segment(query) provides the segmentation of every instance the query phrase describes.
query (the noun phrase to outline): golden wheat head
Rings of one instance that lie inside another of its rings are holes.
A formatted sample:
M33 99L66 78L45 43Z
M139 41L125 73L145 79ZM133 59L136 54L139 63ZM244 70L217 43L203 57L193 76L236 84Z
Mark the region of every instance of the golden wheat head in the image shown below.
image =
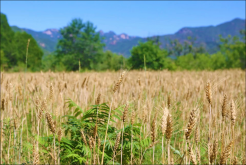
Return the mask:
M210 104L212 104L212 96L211 85L209 81L206 86L206 96L209 103Z
M172 127L172 121L171 116L172 115L168 114L167 121L166 135L166 139L170 140L170 139L172 135L173 128Z
M187 130L185 134L187 140L188 140L193 129L196 123L197 117L197 109L196 108L192 110L190 114L189 122L187 128Z
M125 76L125 71L123 71L118 81L115 85L113 89L114 94L118 89L120 85L123 80L124 74Z
M55 134L55 126L51 116L47 111L46 116L46 118L48 122L48 125L52 133Z

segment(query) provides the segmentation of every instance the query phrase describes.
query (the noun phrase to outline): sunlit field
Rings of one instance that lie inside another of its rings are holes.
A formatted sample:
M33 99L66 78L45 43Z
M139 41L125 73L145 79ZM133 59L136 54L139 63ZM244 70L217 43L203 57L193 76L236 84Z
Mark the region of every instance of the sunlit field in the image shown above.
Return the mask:
M41 73L1 73L1 164L27 163L40 164L48 163L65 164L172 164L226 164L245 164L245 71L239 70L207 71L179 71L175 72L165 71L90 72L82 73L71 72L55 73L51 72Z

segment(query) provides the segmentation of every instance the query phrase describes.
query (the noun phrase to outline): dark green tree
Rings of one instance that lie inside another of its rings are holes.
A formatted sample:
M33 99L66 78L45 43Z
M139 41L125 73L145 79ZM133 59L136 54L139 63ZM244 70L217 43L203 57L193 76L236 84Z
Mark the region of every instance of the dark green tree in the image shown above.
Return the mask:
M3 53L4 57L6 57L8 59L8 63L7 63L10 68L13 64L14 66L15 56L13 50L14 42L13 44L14 33L8 23L6 15L1 13L1 31L0 35L1 41L1 49ZM0 56L2 57L2 55ZM2 60L2 58L0 59ZM1 63L2 65L2 62Z
M3 50L1 50L0 55L1 53L0 59L1 57L0 62L1 70L3 70L5 66L6 68L8 61L8 60L5 56Z
M132 69L143 69L145 64L148 69L152 69L155 70L168 68L167 57L168 53L166 50L162 49L159 48L159 45L154 43L154 41L150 40L144 43L140 42L138 46L133 47L131 51L131 56L129 60L132 66Z
M56 55L59 61L63 63L67 70L78 70L79 59L80 60L82 69L94 69L93 67L99 60L100 62L100 56L101 56L103 52L103 48L104 44L102 42L101 44L101 39L99 33L95 31L97 27L94 27L92 23L89 22L83 23L81 19L73 19L71 23L68 26L61 29L60 32L63 38L59 40L57 46Z
M14 52L15 56L14 65L19 65L23 66L23 64L26 64L26 51L28 39L30 39L30 41L28 49L27 64L28 69L33 71L37 71L41 68L43 52L36 41L31 35L26 33L27 32L16 32L14 36L14 41L13 39L14 45Z
M26 57L26 52L27 42L29 38L31 40L29 45L28 58L28 66L27 64L28 69L34 71L39 69L41 65L41 60L43 55L42 51L33 37L25 32L18 32L14 33L8 23L6 15L5 15L1 13L1 31L0 35L1 39L1 65L4 65L4 68L9 69L14 68L15 71L23 70L25 69Z
M52 53L52 54L47 55L43 57L42 62L42 69L45 71L51 70L54 71L63 71L65 70L65 66L59 61L57 61L57 59L55 55L55 54Z
M220 50L225 57L226 59L226 68L240 68L245 69L246 54L245 49L246 48L245 43L245 36L241 37L243 38L243 41L239 39L240 38L235 36L233 37L229 36L225 38L223 38L220 36L221 45L220 43ZM242 32L241 30L241 34L244 34L243 30Z
M212 67L213 70L221 69L225 69L226 67L226 59L225 54L224 56L221 52L217 52L216 54L211 55L211 59Z
M126 67L126 58L125 58L121 55L119 55L108 50L107 51L103 53L102 57L101 62L100 64L96 64L100 67L99 70L116 70L125 69Z

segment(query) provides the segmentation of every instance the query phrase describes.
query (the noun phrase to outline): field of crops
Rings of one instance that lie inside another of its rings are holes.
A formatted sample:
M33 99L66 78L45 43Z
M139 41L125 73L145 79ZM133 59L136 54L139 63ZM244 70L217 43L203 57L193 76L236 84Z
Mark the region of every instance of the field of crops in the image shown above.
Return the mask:
M224 70L211 72L207 71L179 71L175 72L161 71L99 72L78 73L74 72L66 73L1 73L1 164L27 163L40 164L48 163L65 164L160 164L245 164L245 70Z

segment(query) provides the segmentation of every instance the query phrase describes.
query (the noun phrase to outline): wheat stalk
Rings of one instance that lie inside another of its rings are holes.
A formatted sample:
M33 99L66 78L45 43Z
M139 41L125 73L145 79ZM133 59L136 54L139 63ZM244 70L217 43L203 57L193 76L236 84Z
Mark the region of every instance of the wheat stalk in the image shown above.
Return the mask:
M168 164L170 164L170 157L171 159L170 154L170 141L172 134L172 129L173 131L172 124L171 114L169 113L167 117L167 123L166 134L166 138L168 141Z
M51 116L47 111L46 116L46 117L48 124L48 126L50 130L54 135L55 133L55 126Z
M220 159L220 164L225 164L227 159L230 155L230 151L233 144L233 139L226 147L223 152Z
M58 150L59 148L58 153L58 164L60 164L60 144L62 136L62 132L61 128L60 128L57 133L58 137L59 146Z
M237 161L238 163L237 158L236 156L235 156L232 163L233 165L237 165Z
M206 96L209 103L209 125L208 140L208 146L210 146L210 140L211 126L211 118L212 118L211 114L212 112L211 108L212 104L211 106L212 102L212 95L211 86L210 82L207 82L206 89ZM210 163L210 150L208 150L208 157Z
M121 132L120 131L117 135L116 141L114 147L113 154L114 152L113 161L113 165L114 163L114 159L116 155L116 152L118 148L120 141Z
M214 161L215 162L217 154L218 146L218 142L219 141L215 140L212 147L211 148L210 161L210 162L212 165Z
M156 139L156 123L157 113L156 113L152 122L152 123L151 127L152 125L151 130L151 135L152 143L155 143ZM153 165L154 163L154 152L155 154L154 150L155 152L155 147L154 149L155 145L153 145Z
M125 123L127 117L128 109L128 103L127 103L124 109L122 119L123 123Z
M53 139L54 149L54 159L56 157L55 154L55 134L56 130L54 129L56 129L53 121L51 116L47 111L46 116L49 128L51 129L49 130L53 133L53 137L54 141ZM55 165L56 163L56 158L55 160Z
M123 127L122 130L123 128L122 133L121 148L121 163L122 165L123 155L123 140L124 128L124 124L126 120L128 111L128 103L127 103L124 109L122 119L122 123Z
M114 94L117 90L118 88L119 90L119 87L122 81L123 81L123 76L124 78L125 71L123 71L118 81L115 85L113 89Z
M197 164L195 155L194 154L190 145L189 149L188 149L191 160L191 161L193 164Z
M232 99L230 108L231 114L231 121L233 127L235 124L236 119L236 115L235 104L233 100Z
M81 134L84 144L87 145L87 141L83 131L81 129Z
M223 99L222 110L222 121L225 121L225 117L227 117L228 113L227 108L226 110L227 100L227 95L225 94Z
M234 141L234 129L236 118L236 113L235 104L233 100L231 100L230 110L231 114L231 126L232 138ZM233 159L234 153L234 144L232 144L232 152L231 156Z
M212 95L211 86L210 82L207 82L206 89L206 96L209 103L210 104L212 104Z
M164 108L164 113L162 117L162 122L161 126L162 130L161 128L162 134L162 164L164 164L164 135L166 131L167 125L167 119L168 113L169 113L167 108Z
M110 117L112 108L113 98L115 97L112 97L110 108L109 112L107 125L106 129L104 142L102 156L101 164L103 164L104 153L106 140L108 129L108 124L109 126ZM113 90L114 94L119 87L123 79L125 72L124 70L120 77L118 81L115 85Z
M187 128L187 130L185 134L186 138L186 140L189 140L190 136L191 133L196 123L197 119L197 109L193 109L190 114L189 122Z

